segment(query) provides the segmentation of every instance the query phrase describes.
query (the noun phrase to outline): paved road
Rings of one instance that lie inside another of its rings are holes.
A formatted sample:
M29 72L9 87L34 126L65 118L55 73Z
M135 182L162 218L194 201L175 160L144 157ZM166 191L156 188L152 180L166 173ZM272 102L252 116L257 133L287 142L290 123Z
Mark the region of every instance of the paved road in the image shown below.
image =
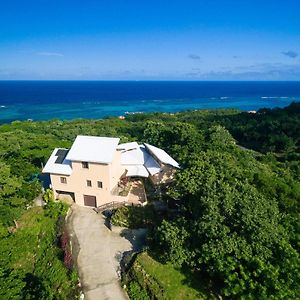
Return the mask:
M72 237L73 253L76 261L80 279L83 287L84 297L85 300L123 300L128 298L120 285L118 276L119 270L119 262L123 252L131 250L136 246L134 241L139 240L134 237L129 238L121 237L120 234L124 235L120 232L111 232L104 224L105 218L100 214L96 214L92 209L73 205L72 212L67 221L69 231Z

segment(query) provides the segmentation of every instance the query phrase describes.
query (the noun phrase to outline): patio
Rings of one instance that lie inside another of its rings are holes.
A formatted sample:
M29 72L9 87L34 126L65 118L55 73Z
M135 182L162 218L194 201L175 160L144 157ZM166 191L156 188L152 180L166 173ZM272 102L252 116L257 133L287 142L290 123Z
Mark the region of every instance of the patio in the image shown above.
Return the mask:
M147 199L144 187L143 181L140 179L133 179L131 178L127 180L125 184L124 185L124 181L113 189L112 194L112 201L117 202L122 202L126 201L128 204L137 205L145 205L147 201Z

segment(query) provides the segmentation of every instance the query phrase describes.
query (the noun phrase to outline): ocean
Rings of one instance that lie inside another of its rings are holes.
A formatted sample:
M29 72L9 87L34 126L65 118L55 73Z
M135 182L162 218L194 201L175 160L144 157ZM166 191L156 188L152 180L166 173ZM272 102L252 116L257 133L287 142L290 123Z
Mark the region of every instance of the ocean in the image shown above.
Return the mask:
M60 119L65 120L79 118L101 118L109 116L118 116L140 112L175 112L187 110L225 108L235 108L247 111L262 108L284 107L295 101L300 101L300 82L222 82L190 81L0 81L0 123L6 123L16 120L39 120Z

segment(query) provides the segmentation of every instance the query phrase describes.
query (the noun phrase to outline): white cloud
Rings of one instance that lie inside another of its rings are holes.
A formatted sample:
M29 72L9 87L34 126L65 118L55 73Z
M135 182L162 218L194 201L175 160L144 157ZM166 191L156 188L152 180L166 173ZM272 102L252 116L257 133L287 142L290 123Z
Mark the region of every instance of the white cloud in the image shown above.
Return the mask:
M195 54L189 54L188 57L189 58L193 60L200 60L201 59L199 55Z
M188 78L200 80L300 80L300 64L293 65L289 64L271 63L263 63L265 64L260 64L245 66L241 66L230 69L223 71L217 71L201 72L201 70L192 70L184 75Z
M36 54L40 56L50 56L61 57L65 56L61 53L55 52L37 52Z

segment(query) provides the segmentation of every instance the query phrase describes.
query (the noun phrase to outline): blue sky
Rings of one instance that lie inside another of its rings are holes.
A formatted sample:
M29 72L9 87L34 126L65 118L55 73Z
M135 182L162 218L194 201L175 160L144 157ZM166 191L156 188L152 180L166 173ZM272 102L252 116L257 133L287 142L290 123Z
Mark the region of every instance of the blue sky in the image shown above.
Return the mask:
M116 80L300 80L300 1L241 0L171 1L89 0L85 1L47 0L12 0L0 2L0 79L33 79Z

